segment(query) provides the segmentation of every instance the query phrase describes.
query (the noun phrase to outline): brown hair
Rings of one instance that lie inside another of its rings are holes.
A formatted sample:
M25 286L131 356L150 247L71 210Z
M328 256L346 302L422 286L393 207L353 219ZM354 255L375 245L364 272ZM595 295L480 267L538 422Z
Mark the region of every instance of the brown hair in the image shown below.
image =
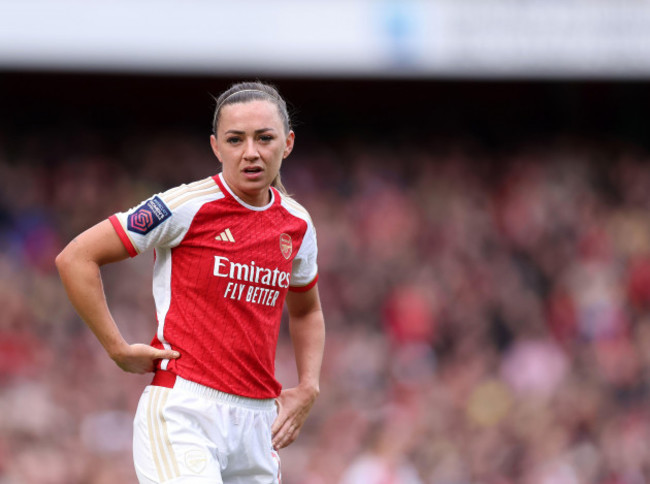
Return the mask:
M252 82L243 82L235 84L221 94L216 100L216 106L213 118L212 129L216 137L221 110L225 106L238 103L244 103L256 100L265 100L271 102L276 105L285 130L285 134L288 134L291 129L291 123L285 100L280 95L277 89L272 85L258 81ZM280 173L278 173L271 185L285 195L288 193L282 183Z

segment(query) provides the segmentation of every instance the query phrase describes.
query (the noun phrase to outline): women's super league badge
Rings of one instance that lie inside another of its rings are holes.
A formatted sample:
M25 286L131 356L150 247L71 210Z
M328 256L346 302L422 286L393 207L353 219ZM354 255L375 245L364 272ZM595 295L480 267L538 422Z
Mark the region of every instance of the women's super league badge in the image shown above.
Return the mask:
M171 211L159 197L156 196L144 203L132 213L128 216L127 223L127 230L144 235L148 233L172 215Z

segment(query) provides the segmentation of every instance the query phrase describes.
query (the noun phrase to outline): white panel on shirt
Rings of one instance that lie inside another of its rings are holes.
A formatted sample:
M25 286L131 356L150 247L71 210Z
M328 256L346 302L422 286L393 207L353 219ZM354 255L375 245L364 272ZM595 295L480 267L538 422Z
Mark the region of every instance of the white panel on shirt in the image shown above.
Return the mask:
M296 201L288 197L283 195L281 200L282 206L288 210L293 215L304 220L307 224L307 229L300 248L293 262L291 280L291 286L304 286L312 282L318 273L317 258L317 246L316 231L313 223L307 211Z
M153 282L153 295L155 302L157 317L159 323L157 333L158 338L165 348L170 349L171 347L164 337L164 329L165 319L171 303L171 249L179 245L185 236L196 214L205 203L223 198L223 193L211 177L196 182L174 188L162 193L152 196L149 201L157 197L164 202L165 206L172 213L169 217L147 233L142 234L128 230L128 216L138 210L145 202L125 212L116 214L119 221L138 253L142 253L151 248L156 248L156 260L154 265ZM167 369L168 360L162 360L161 369Z

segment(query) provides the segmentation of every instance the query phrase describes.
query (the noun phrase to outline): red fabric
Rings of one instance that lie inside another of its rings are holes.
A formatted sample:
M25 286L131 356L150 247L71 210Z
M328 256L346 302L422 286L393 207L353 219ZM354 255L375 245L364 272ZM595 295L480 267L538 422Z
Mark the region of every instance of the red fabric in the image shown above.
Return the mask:
M113 226L117 233L123 244L127 250L130 257L134 257L138 254L136 250L122 226L115 215L109 216L109 220Z
M253 398L273 398L279 395L282 387L275 377L275 355L284 301L288 292L293 260L298 251L307 229L306 221L292 215L281 205L280 196L276 194L274 205L263 211L254 211L240 204L221 184L219 177L214 177L226 197L205 204L197 211L181 244L171 250L171 298L164 322L164 340L182 355L179 359L169 361L166 369L184 378L227 393ZM293 245L291 255L288 259L283 255L279 241L282 234L288 234ZM226 229L230 230L235 242L214 239ZM164 348L157 335L152 342L153 347Z
M153 381L152 381L151 385L169 388L173 388L176 380L176 375L170 372L162 370L157 370L154 375Z
M300 293L309 291L311 289L315 286L318 280L318 273L315 278L308 284L304 286L290 286L288 291Z

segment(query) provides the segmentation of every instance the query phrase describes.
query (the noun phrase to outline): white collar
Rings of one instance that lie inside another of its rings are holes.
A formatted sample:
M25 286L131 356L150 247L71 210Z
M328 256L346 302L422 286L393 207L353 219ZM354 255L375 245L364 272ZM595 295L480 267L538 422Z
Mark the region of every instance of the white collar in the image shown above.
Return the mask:
M223 185L236 201L246 208L255 211L262 211L266 210L272 206L274 202L275 197L274 190L269 188L270 194L271 195L269 203L263 206L256 206L248 204L236 195L225 180L223 176L223 173L219 173L219 177Z

